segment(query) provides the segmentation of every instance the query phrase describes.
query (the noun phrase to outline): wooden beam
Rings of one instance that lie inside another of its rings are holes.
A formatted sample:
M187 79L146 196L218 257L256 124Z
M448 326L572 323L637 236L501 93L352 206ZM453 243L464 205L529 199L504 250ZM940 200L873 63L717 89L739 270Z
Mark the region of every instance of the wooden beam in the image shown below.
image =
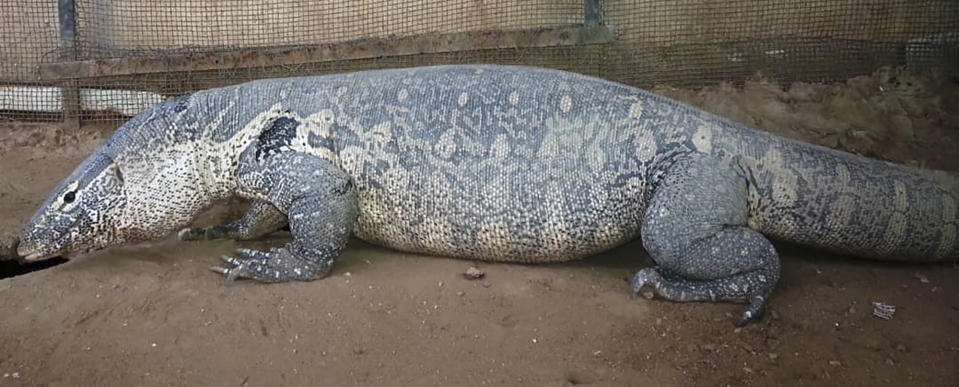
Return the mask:
M263 48L228 51L159 56L85 60L43 64L39 70L39 79L44 81L151 73L199 71L273 66L397 56L450 52L516 48L566 46L609 43L616 39L614 35L606 26L595 25L508 31L481 31L445 34L431 34L397 38L367 39L338 43L280 48Z

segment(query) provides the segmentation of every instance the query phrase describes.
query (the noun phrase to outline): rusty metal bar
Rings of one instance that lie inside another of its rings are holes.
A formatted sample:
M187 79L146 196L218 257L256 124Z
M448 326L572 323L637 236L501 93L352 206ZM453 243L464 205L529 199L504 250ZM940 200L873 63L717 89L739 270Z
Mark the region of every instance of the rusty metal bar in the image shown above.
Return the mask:
M584 0L584 25L589 27L594 26L602 25L603 23L602 12L600 2L600 0Z
M39 78L44 81L150 73L196 71L261 67L335 61L449 52L512 48L566 46L608 43L615 39L614 34L603 25L507 31L480 31L446 34L431 34L400 38L368 39L339 43L324 44L304 47L251 49L220 52L186 54L152 57L139 57L74 61L44 64L39 67Z
M64 61L77 61L76 31L76 9L74 0L58 0L59 38L60 58ZM80 124L81 100L79 89L75 80L64 77L59 79L62 88L61 99L61 106L65 128L78 129Z

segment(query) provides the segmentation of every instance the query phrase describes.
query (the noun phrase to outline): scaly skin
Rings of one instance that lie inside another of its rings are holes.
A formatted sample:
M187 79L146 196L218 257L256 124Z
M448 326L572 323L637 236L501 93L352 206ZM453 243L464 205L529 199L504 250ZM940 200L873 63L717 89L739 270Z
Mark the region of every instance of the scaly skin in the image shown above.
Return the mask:
M404 251L497 261L541 262L577 259L613 248L639 236L657 266L639 271L632 281L633 293L646 286L674 301L743 300L749 303L740 323L758 319L779 275L778 255L766 236L865 257L929 261L958 258L957 213L959 178L952 174L919 170L863 158L762 133L643 90L575 74L537 68L497 66L441 66L312 77L264 80L192 94L168 101L129 121L53 192L24 230L19 254L31 259L165 236L189 223L198 212L215 201L236 195L256 200L248 215L230 225L180 231L181 239L255 238L289 223L294 240L285 246L266 252L243 250L215 270L231 279L245 277L270 282L317 279L327 274L350 236Z

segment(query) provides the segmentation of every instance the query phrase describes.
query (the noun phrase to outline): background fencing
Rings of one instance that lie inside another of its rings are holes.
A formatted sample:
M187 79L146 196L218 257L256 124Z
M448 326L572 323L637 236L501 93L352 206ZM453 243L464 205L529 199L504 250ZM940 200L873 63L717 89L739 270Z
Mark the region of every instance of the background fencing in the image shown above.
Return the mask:
M493 63L537 65L572 70L642 87L660 84L696 86L724 81L738 82L755 75L778 81L839 79L870 73L882 65L903 65L914 71L959 70L959 2L902 0L553 0L375 0L333 1L227 0L203 2L183 0L0 0L0 119L123 119L162 99L187 92L259 78L352 71L364 69L454 63Z

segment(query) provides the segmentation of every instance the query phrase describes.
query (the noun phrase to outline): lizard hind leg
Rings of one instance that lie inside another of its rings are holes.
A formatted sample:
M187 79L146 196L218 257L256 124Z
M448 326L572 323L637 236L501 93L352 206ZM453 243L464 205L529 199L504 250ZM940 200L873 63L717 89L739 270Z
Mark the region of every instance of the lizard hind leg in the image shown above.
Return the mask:
M748 306L737 325L744 325L761 317L767 300L779 277L779 258L771 243L761 234L747 227L746 180L737 171L721 160L704 155L696 154L683 157L669 167L664 178L655 190L645 216L641 233L643 244L657 267L641 269L632 279L631 287L634 294L649 285L658 296L674 301L746 301Z

